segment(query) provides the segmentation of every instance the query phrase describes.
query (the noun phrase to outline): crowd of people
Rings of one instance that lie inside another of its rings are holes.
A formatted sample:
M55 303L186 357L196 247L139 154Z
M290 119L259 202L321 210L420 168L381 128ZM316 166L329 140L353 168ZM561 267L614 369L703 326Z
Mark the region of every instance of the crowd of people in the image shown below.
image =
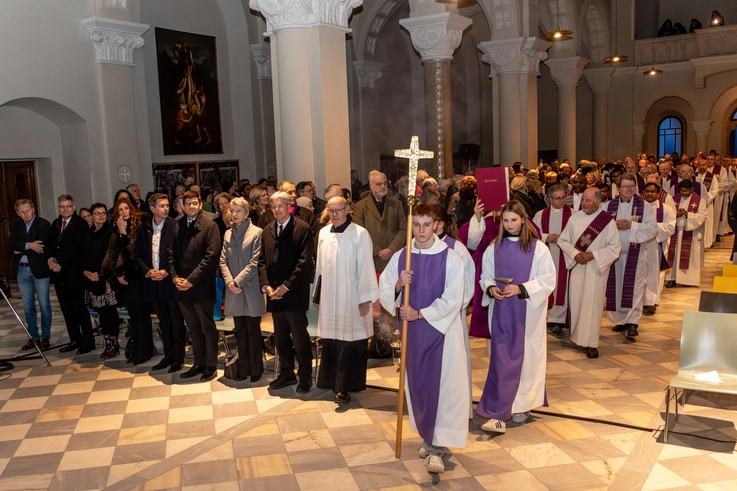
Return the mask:
M674 35L692 33L699 29L703 28L702 24L698 19L692 18L689 26L688 31L685 26L679 22L673 23L670 19L666 19L661 26L657 33L657 37L669 36ZM709 27L717 27L725 25L724 17L716 9L712 13L709 23Z
M319 307L318 334L323 345L316 386L334 391L336 404L350 403L352 392L365 390L369 339L374 335L373 320L384 312L408 322L407 390L410 421L424 440L418 451L430 473L443 473L445 447L465 447L472 410L469 335L487 339L490 360L486 382L476 413L487 419L481 429L503 434L509 421L523 425L532 409L545 404L546 337L569 329L571 342L596 359L603 313L630 342L637 339L641 315L655 315L662 287L699 285L705 251L737 225L733 198L737 173L737 158L707 155L627 158L623 161L542 162L527 171L520 162L512 165L509 200L502 210L485 211L473 172L438 181L418 170L412 221L407 223L410 183L405 175L392 186L383 172L372 170L364 186L354 170L350 190L332 183L318 199L313 182L227 182L202 200L199 186L192 181L174 195L151 193L143 201L137 184L117 192L112 209L99 202L78 211L72 196L58 196L58 216L51 223L35 214L35 205L28 199L18 200L9 242L31 339L22 349L48 349L52 316L49 294L53 282L70 341L59 351L86 354L96 349L90 310L98 316L104 343L101 359L116 358L121 352L119 308L124 305L130 318L124 351L129 362L139 366L155 356L151 314L157 315L164 354L150 370L176 373L184 369L187 333L191 343L194 364L178 376L209 381L218 376L218 337L215 320L217 280L224 285L223 314L233 317L238 356L236 381L258 382L264 374L261 317L270 312L280 368L268 385L274 391L294 384L299 395L312 390L312 352L307 315L311 302ZM402 288L410 284L409 306L403 305ZM412 249L405 248L407 226L412 228ZM41 310L41 328L39 333L36 296Z

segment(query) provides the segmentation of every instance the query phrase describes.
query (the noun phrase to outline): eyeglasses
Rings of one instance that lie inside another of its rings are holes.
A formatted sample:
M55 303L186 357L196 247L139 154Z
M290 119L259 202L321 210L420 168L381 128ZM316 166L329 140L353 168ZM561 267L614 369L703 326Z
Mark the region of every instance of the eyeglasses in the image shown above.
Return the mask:
M635 188L635 185L621 185L620 184L619 189L630 189Z
M328 209L328 213L331 214L339 214L343 212L346 208L344 206L343 208L337 209Z
M103 212L94 212L93 215L96 216L107 216L107 213Z
M558 197L552 197L549 199L553 200L557 200L555 201L561 200L565 200L566 196L560 196Z

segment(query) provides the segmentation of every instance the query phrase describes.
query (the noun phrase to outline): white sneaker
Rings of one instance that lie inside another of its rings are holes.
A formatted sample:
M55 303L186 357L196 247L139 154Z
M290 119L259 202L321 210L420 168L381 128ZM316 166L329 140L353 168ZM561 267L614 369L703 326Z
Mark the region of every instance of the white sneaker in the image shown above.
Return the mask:
M427 456L424 462L428 473L439 474L444 473L445 469L444 463L442 457L438 454L432 453Z
M520 424L524 423L528 420L530 413L529 411L526 412L513 414L512 419L513 423Z
M432 453L438 454L442 457L445 453L445 448L435 447L423 441L421 445L418 450L418 454L420 458L424 459L428 457Z
M506 426L505 422L495 419L490 419L480 427L483 431L495 433L506 433Z

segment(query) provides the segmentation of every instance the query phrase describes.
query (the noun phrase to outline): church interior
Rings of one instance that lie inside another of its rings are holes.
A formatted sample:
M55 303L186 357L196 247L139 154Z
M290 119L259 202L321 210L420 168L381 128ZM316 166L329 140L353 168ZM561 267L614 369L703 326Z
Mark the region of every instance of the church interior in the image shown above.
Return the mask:
M392 156L414 136L437 156L421 166L438 179L493 165L536 167L539 160L621 160L641 154L717 152L737 156L737 2L670 0L363 0L26 0L2 0L4 82L0 86L0 164L3 168L1 268L8 268L7 230L16 196L8 190L31 186L38 216L53 219L58 195L71 194L79 206L111 201L116 191L136 182L144 193L168 189L168 177L184 169L196 169L198 181L226 171L254 182L263 177L313 181L318 191L335 182L349 188L352 168L364 179L371 169L381 169L392 181L407 170ZM563 336L548 335L547 406L533 412L531 421L497 436L480 431L481 419L471 420L468 446L450 451L443 476L428 475L417 456L418 434L405 425L401 460L395 458L398 370L391 360L369 360L368 389L337 410L328 391L316 389L301 397L291 387L269 392L267 376L258 383L189 383L149 370L155 361L135 367L117 359L101 362L97 353L78 355L48 351L49 368L40 360L14 361L16 368L0 375L0 489L373 490L455 489L594 490L737 490L737 399L733 396L693 392L664 444L665 389L678 370L683 311L698 310L699 296L731 260L733 235L706 251L700 287L665 289L657 314L644 318L637 342L630 342L603 320L599 359L590 360ZM0 301L0 357L15 357L27 337L8 305ZM485 340L471 339L473 399L481 394L489 361ZM197 107L182 109L177 85L189 62L200 67L191 95ZM705 25L691 34L657 35L667 19L687 26L695 18ZM64 323L53 295L52 345L65 342ZM22 183L10 181L18 165L26 165ZM199 43L208 55L193 56L187 45ZM709 26L713 10L722 14L721 25ZM15 283L11 303L23 315ZM564 41L548 40L555 31L564 31Z

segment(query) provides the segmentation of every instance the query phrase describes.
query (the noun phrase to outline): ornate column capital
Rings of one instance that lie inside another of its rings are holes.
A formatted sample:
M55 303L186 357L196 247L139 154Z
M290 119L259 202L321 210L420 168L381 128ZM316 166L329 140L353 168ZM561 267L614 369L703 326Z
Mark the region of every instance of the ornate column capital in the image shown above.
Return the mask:
M349 32L348 25L348 20L354 9L362 4L362 0L249 0L249 8L261 12L267 23L267 30L272 33L285 28L307 28L325 25L341 28Z
M713 121L709 120L704 121L691 121L690 123L694 130L695 135L703 137L708 136L710 132L710 128L713 122Z
M477 48L483 52L482 61L491 64L491 76L506 73L538 73L540 62L546 60L548 55L546 51L552 44L539 38L529 37L531 38L518 38L481 42Z
M586 58L578 56L573 57L559 58L554 58L548 59L545 63L550 69L552 78L558 87L563 86L577 86L583 74L583 69L590 61Z
M632 126L633 132L633 136L635 140L641 140L644 135L648 125L644 124L645 125L634 125Z
M472 24L473 20L452 12L444 12L399 20L400 25L409 31L413 45L420 54L423 62L431 60L452 60L453 53L461 43L463 31Z
M256 63L258 72L257 77L260 80L272 80L271 52L271 48L269 44L251 44L250 48L254 56L254 59Z
M605 68L589 69L584 70L583 72L586 77L587 83L593 93L607 93L611 91L611 76L613 69L608 67Z
M376 80L381 79L383 76L382 71L386 64L365 60L353 61L354 67L358 77L360 89L376 89Z
M150 29L148 25L93 16L83 20L83 23L88 30L90 39L94 42L97 63L104 63L134 66L133 59L133 53L135 49L144 46L144 41L141 35Z

